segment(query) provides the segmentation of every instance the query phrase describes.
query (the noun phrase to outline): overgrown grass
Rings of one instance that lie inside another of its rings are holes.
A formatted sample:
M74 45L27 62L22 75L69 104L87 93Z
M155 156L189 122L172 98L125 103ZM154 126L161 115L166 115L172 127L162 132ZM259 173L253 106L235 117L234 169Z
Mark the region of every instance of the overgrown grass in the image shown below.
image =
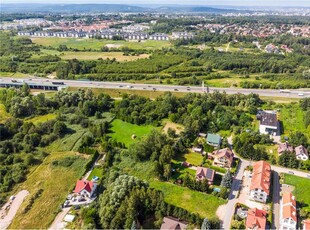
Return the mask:
M202 164L203 160L203 156L201 154L193 152L189 152L191 153L187 153L182 155L175 156L177 157L175 159L180 162L184 162L185 161L195 166L200 166Z
M294 186L295 188L293 192L293 193L296 197L297 201L302 202L303 202L308 206L310 207L310 197L309 193L310 189L310 179L306 178L304 178L288 174L285 174L284 179L284 183L287 184Z
M26 119L27 122L31 122L35 124L46 122L46 121L55 119L56 118L56 114L47 114L45 115L37 116L30 119Z
M125 122L121 120L117 119L115 119L111 124L111 129L110 129L112 133L109 134L110 137L120 142L124 143L127 147L131 144L137 141L143 137L151 132L151 130L155 128L154 126L149 126L151 125L145 126L146 125L141 126ZM137 138L132 139L133 135L137 136L135 137Z
M51 46L58 49L59 45L65 45L69 48L74 48L83 50L84 49L91 49L100 50L103 46L108 45L114 45L118 47L127 47L133 49L160 49L162 48L171 46L171 43L168 41L156 41L150 40L138 42L132 41L120 41L108 40L88 39L66 38L56 38L52 37L54 38L31 38L34 43L45 46Z
M4 123L7 119L11 117L11 116L6 110L5 106L2 104L0 104L0 123Z
M84 172L84 166L88 160L82 156L78 156L74 162L70 167L52 166L51 163L55 160L60 160L70 156L76 156L76 154L72 152L53 152L45 159L43 163L36 168L27 178L25 182L19 186L18 190L25 189L31 193L26 199L19 210L10 227L12 229L37 229L48 228L59 211L59 205L65 201L66 197L73 189L77 180L81 177ZM39 197L35 199L30 209L24 214L25 207L29 204L31 198L40 189L44 190Z

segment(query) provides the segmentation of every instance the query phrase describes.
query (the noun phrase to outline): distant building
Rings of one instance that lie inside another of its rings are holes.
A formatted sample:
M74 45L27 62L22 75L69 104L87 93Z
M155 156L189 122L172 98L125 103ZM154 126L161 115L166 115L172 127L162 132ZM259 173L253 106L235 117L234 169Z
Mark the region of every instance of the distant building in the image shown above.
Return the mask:
M301 145L295 148L296 158L299 160L301 160L305 161L309 159L308 151L307 150L304 146Z
M282 197L280 212L280 221L281 229L291 230L295 230L297 225L297 219L296 204L296 200L294 196L290 193L284 193Z
M214 177L215 173L215 171L211 169L203 167L197 167L196 172L196 180L200 180L199 181L206 179L208 180L208 184L213 184Z
M246 229L261 230L265 230L266 228L266 224L267 220L266 216L267 214L265 211L257 209L258 208L254 208L249 210L248 209L247 215L246 224Z
M206 140L208 144L215 147L219 147L221 143L221 136L217 134L208 133L207 136Z
M150 41L151 40L164 40L168 41L169 40L169 36L166 34L160 33L156 33L149 36Z
M172 38L175 39L184 39L186 40L191 39L195 36L194 35L193 33L185 32L172 32Z
M259 130L261 134L268 134L276 136L280 135L280 124L278 120L277 113L278 112L272 111L261 111L261 112L257 117L260 121L260 123Z
M310 230L310 219L306 219L308 220L304 220L303 223L303 230Z
M214 158L213 165L228 168L230 168L233 162L234 155L232 151L228 148L223 148L225 149L214 150L216 151L212 152L212 157Z
M74 192L75 193L82 195L84 195L88 197L92 197L93 193L94 194L97 184L91 181L83 180L78 180L75 187Z
M264 161L259 161L255 163L254 162L253 169L252 178L250 186L250 199L252 200L261 202L266 203L270 193L270 186L271 172L271 168L270 164Z
M290 152L292 153L294 151L292 146L287 142L283 143L280 143L278 147L278 152L280 156L283 152L287 151L288 152Z
M163 222L160 229L163 230L185 230L187 227L187 223L185 222L179 221L181 220L168 216L166 217L164 217Z
M32 36L33 34L33 32L31 31L19 31L18 34L20 36Z
M127 37L128 39L129 40L146 40L148 37L149 36L145 33L130 33L130 35L129 33Z

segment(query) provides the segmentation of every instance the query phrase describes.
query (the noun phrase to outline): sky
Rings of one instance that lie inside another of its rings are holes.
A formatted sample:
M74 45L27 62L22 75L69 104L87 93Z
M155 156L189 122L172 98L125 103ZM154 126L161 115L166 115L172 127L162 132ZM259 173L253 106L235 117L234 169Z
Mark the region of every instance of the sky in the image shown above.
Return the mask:
M243 6L306 6L310 7L310 0L54 0L48 3L88 3L124 4L168 4L191 5L220 5ZM5 3L47 3L47 1L37 0L0 0L0 2Z

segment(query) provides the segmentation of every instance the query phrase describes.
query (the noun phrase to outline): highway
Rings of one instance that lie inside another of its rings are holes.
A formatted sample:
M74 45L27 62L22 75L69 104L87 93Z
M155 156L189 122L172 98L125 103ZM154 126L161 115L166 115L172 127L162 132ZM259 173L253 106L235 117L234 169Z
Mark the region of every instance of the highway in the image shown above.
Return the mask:
M232 88L206 87L202 88L201 86L190 86L168 85L147 84L119 82L90 81L68 80L54 80L42 78L37 78L25 78L21 79L13 78L18 82L33 83L43 85L51 85L52 82L62 82L65 84L62 86L72 87L76 87L80 88L84 87L89 88L116 89L130 89L135 90L158 91L164 91L185 92L189 93L190 92L200 93L205 92L209 92L211 93L215 91L224 92L228 94L237 94L239 93L247 95L253 93L257 94L261 96L271 97L294 98L299 98L310 97L310 89L283 90L265 89L254 89ZM12 78L0 77L0 83L12 83Z

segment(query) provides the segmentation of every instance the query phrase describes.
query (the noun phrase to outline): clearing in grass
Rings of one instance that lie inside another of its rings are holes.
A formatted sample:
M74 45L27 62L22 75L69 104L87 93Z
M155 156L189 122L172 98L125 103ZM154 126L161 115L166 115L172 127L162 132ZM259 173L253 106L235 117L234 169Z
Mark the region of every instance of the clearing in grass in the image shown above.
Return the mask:
M43 163L36 168L32 173L30 173L25 182L18 187L19 190L25 189L29 191L30 195L26 199L18 211L10 227L12 229L47 229L50 225L59 211L59 207L65 200L67 196L74 188L76 181L84 174L84 166L88 160L84 155L77 154L73 152L53 152L45 159ZM68 158L73 159L72 164L66 167L59 164L69 159ZM59 165L54 165L56 161L58 161ZM33 202L30 201L34 198Z
M164 126L163 130L166 134L169 128L170 128L174 130L175 130L176 134L178 134L182 131L184 130L184 126L173 122L167 119L164 119L163 122L163 126Z
M141 126L125 122L121 120L117 119L115 119L111 124L111 129L109 130L112 132L108 135L113 139L114 139L119 142L124 143L126 147L140 139L144 136L150 133L152 129L156 128L155 127L150 125L145 125Z

